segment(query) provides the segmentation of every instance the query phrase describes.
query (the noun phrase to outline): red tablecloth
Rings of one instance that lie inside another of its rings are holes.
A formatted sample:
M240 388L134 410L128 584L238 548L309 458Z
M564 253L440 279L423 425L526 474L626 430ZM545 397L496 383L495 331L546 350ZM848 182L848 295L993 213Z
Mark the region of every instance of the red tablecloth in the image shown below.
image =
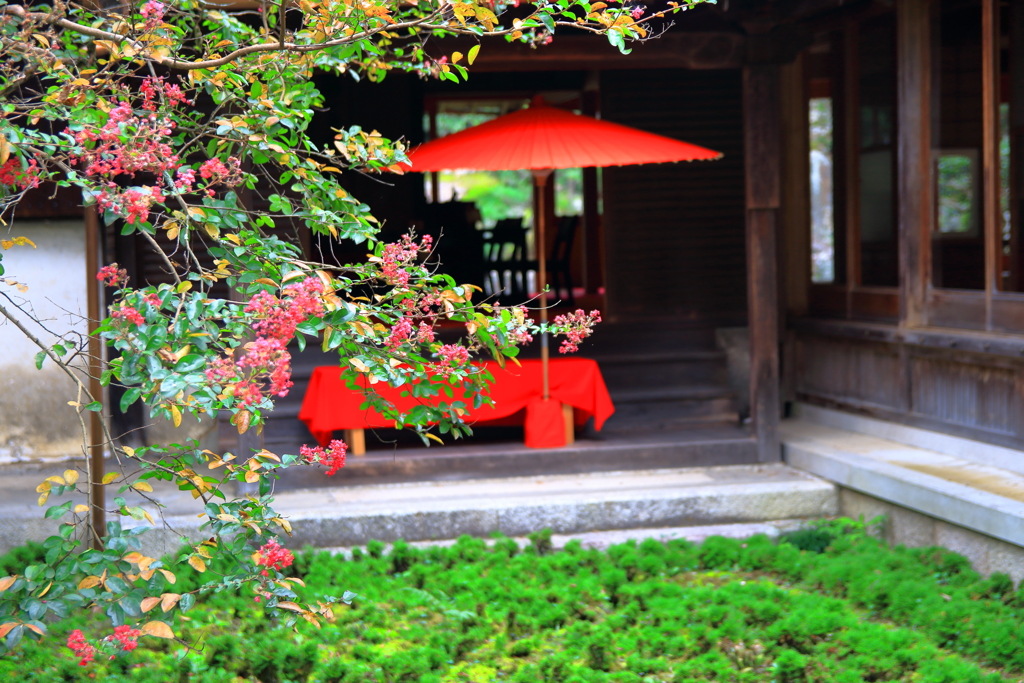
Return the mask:
M542 373L540 360L521 360L521 367L509 362L503 370L495 361L483 361L495 378L489 393L495 404L470 411L466 422L477 425L524 425L527 444L564 444L564 422L552 419L555 403L542 402ZM326 446L335 430L392 427L394 423L372 410L360 410L364 398L359 392L350 390L341 378L341 369L337 367L317 367L312 374L299 416L320 444ZM574 422L580 426L593 416L595 428L599 430L615 410L596 361L584 358L559 358L550 360L550 395L553 401L574 406ZM379 383L375 388L400 410L407 411L423 400L399 395L405 387L396 389ZM461 391L456 391L452 400L461 400Z

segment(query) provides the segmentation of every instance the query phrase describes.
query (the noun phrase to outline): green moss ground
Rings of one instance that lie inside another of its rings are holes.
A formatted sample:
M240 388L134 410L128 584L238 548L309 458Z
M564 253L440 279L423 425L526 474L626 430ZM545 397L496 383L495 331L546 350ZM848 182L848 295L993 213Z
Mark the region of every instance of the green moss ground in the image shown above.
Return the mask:
M699 546L683 542L627 543L602 552L573 545L554 553L543 533L523 552L510 539L500 539L490 550L482 540L465 538L450 548L415 549L400 543L386 556L380 543L349 560L317 551L301 554L292 569L307 582L308 596L355 591L360 596L320 630L300 623L297 633L266 617L250 596L214 594L201 601L175 629L199 648L187 653L179 645L148 638L130 657L81 668L62 645L69 629L89 626L82 617L54 626L51 637L0 658L0 681L222 682L303 683L506 681L537 683L626 682L912 681L932 683L1019 680L1024 669L1024 598L1006 577L980 578L961 557L940 549L889 548L852 523L831 523L775 543L763 536L741 541L713 537ZM177 587L196 581L182 576Z

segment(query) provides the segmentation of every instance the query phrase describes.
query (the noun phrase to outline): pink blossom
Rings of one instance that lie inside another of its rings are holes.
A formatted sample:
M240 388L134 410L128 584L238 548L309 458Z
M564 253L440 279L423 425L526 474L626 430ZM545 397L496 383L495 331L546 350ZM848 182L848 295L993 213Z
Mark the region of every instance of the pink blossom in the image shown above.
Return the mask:
M578 309L575 313L557 316L554 321L554 326L556 333L566 335L567 339L563 340L559 349L560 353L570 353L578 351L578 347L582 340L591 335L593 326L601 321L600 312L595 310L586 315L582 309Z
M633 7L630 13L632 18L636 20L643 16L645 8L643 5L637 5Z
M127 269L118 269L118 264L114 263L100 269L97 274L96 279L108 286L116 286L125 284L128 279Z
M469 353L467 349L458 345L442 345L437 351L440 361L430 365L431 370L437 374L448 377L455 371L469 362Z
M67 642L67 647L71 649L75 656L80 659L79 666L85 666L94 660L95 652L95 647L87 642L81 630L75 629L69 635Z
M392 327L389 338L386 342L386 346L391 350L395 350L408 340L412 332L412 325L408 318L404 318Z
M123 304L118 307L111 309L111 316L114 321L123 321L136 326L144 324L145 321L142 315L133 307Z
M335 439L331 441L326 449L319 446L311 448L307 445L300 446L300 455L306 463L311 464L319 463L328 467L327 476L332 476L340 469L344 467L348 445L344 441Z
M7 162L0 167L0 185L15 186L23 190L39 187L40 182L38 165L35 159L29 161L27 168L23 168L19 159L12 156Z

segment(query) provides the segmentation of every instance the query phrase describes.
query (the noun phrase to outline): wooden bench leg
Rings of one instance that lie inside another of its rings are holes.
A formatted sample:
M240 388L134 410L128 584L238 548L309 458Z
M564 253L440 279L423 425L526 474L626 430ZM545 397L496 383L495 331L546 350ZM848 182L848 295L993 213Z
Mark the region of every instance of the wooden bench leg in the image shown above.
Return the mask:
M562 408L565 430L565 439L566 445L573 445L575 440L574 429L574 409L572 405L562 403Z
M366 454L365 439L365 434L364 429L348 429L343 432L345 441L348 446L348 453L355 456L362 456Z

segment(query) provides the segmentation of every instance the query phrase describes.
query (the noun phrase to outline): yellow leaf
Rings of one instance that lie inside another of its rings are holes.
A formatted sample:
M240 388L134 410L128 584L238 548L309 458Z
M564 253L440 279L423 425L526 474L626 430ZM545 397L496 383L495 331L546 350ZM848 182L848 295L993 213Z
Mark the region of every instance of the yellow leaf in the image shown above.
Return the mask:
M245 475L244 480L248 483L257 483L259 480L259 476L258 472L254 471L248 471ZM43 495L48 495L47 493Z
M126 554L122 559L131 563L136 564L145 557L141 553L137 552L133 552Z
M480 45L478 44L473 46L469 49L467 57L469 66L473 64L478 54L480 49Z
M355 367L358 372L363 373L369 372L369 367L361 360L357 358L352 358L349 362Z
M0 592L4 592L14 583L17 578L17 574L12 576L7 576L1 579L0 580Z
M101 582L101 578L97 576L87 576L80 581L78 585L78 590L82 590L98 586Z
M161 598L157 597L148 597L143 599L141 603L141 608L143 612L147 612L153 609L157 605L161 603Z
M67 484L71 485L76 484L80 476L78 471L68 469L63 474L64 478Z
M215 239L219 237L220 232L218 227L211 223L204 223L203 226L204 231L211 237Z
M144 510L143 509L143 514L147 520L148 521L152 524L155 524L155 521L152 516L148 511Z
M206 215L205 211L199 207L189 206L188 211L189 215L192 216L205 217Z
M281 462L280 458L275 454L271 452L264 449L257 453L254 457L269 459L277 462Z
M36 493L43 493L51 491L51 485L49 481L44 481L36 487Z
M196 550L198 554L207 559L211 559L211 551L205 546L201 545L196 547Z
M106 485L116 480L118 476L118 472L107 472L102 479L102 484Z
M292 527L289 521L279 517L275 517L270 520L273 521L279 525L290 535L292 534Z
M217 514L217 519L222 521L236 523L240 523L239 519L233 515L225 513Z
M88 506L83 504L75 505L74 512L78 514L88 512L89 508Z
M173 423L176 428L180 426L182 421L182 415L180 411L177 406L172 405L170 410L171 410L172 419Z
M162 611L166 613L172 609L179 602L181 597L179 594L170 593L166 593L161 596L160 602Z
M191 566L197 571L201 573L206 572L206 566L204 561L199 557L194 555L189 558L188 563Z
M239 434L242 434L248 430L251 419L251 413L246 410L241 410L233 417L233 421Z
M178 293L183 293L189 291L192 287L192 283L189 281L183 281L176 286L175 291Z
M437 436L434 434L429 432L425 432L426 437L439 443L443 445L444 442Z
M451 62L456 65L462 59L464 55L460 52L456 52L458 51L452 53L451 58Z
M266 284L274 287L278 287L277 283L272 280L268 278L259 278L253 281L256 283Z
M302 612L305 610L303 608L294 602L284 601L277 604L277 608L297 612Z
M38 501L37 500L39 506L40 506L44 505L49 496L49 492L44 492L39 496Z
M176 577L173 573L168 570L164 569L158 569L163 575L168 582L172 585L176 583Z
M122 447L123 452L129 457L135 457L135 449L130 447Z
M172 629L166 623L159 621L152 621L145 624L141 629L144 635L148 635L160 638L169 639L175 638Z
M57 485L62 486L66 484L65 480L62 477L54 475L47 478L48 479L45 480Z
M262 536L262 531L258 525L254 522L248 521L244 525L252 529L258 536Z
M133 488L138 491L149 492L153 492L153 487L149 483L144 481L141 481L134 484Z
M5 136L0 133L0 165L6 164L10 156L10 146ZM3 249L9 248L5 241Z
M41 636L45 635L44 629L39 626L35 624L29 623L24 623L25 627L31 630Z

